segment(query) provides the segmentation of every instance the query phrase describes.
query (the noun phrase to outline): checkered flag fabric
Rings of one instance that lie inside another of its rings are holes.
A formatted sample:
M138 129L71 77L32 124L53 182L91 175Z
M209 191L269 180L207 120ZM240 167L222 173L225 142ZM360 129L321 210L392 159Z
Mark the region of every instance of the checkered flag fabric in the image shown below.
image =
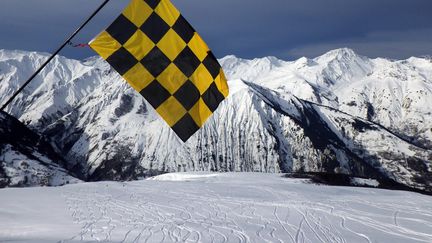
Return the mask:
M228 88L226 79L219 63L200 36L190 25L169 0L132 0L119 17L105 30L89 43L90 47L102 57L136 90L155 108L158 113L185 143L205 122L228 95Z

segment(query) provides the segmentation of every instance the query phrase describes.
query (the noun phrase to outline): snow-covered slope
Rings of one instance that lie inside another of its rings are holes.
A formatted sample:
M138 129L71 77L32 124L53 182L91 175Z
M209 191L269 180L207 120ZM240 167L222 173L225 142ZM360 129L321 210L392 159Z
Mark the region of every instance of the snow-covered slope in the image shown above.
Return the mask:
M388 242L396 243L432 242L432 198L418 193L362 188L338 187L310 184L306 180L285 178L278 174L234 173L178 173L162 175L148 180L122 183L112 182L85 183L53 188L34 188L4 189L0 190L1 205L0 216L0 242L42 243L59 242L69 243L76 242L255 242Z
M0 188L4 187L31 186L55 186L78 182L79 180L69 175L69 173L65 168L65 162L53 149L50 144L37 134L31 131L17 120L4 113L0 113Z
M301 58L292 62L286 62L272 58L265 58L250 60L243 60L230 55L220 60L228 75L231 79L241 78L258 84L284 94L292 94L304 99L333 107L362 118L381 124L420 146L432 149L432 112L430 106L432 102L432 58L419 58L413 57L406 60L391 60L380 58L372 59L356 54L353 50L344 48L331 51L315 59Z
M111 179L120 180L139 178L166 171L232 171L287 172L296 171L342 173L365 177L387 178L414 188L432 190L432 154L431 149L432 133L430 99L432 64L428 59L413 58L404 61L374 60L359 56L349 49L339 49L314 59L302 58L293 62L287 62L271 57L246 61L230 55L220 60L230 80L230 95L204 127L186 143L182 143L141 96L134 91L102 59L94 58L81 62L58 57L30 87L8 108L9 112L34 129L52 138L68 161L68 166L76 168L78 173L89 180ZM46 56L42 54L11 51L0 51L0 99L4 101ZM402 106L402 100L411 100L408 105Z

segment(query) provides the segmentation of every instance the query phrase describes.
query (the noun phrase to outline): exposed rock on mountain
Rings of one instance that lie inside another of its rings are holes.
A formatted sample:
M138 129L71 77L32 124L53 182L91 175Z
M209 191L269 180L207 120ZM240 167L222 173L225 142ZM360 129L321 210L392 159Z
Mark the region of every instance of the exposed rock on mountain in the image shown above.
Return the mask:
M9 107L8 111L35 130L50 138L68 162L67 166L81 177L90 180L112 179L117 180L133 179L168 171L201 171L324 172L350 174L355 176L390 179L414 188L432 190L432 116L432 109L426 104L432 104L432 62L427 59L416 58L400 61L362 57L348 49L337 49L314 59L302 58L292 63L271 57L249 60L228 56L220 60L230 81L230 95L204 127L184 145L141 96L133 90L102 59L92 58L82 62L57 57L36 81ZM0 99L5 100L31 72L46 58L45 54L10 51L0 51Z
M4 113L0 113L0 188L8 186L33 186L37 185L50 186L55 186L70 183L78 182L79 180L69 175L69 172L65 169L66 163L51 146L44 138L33 132L14 118Z

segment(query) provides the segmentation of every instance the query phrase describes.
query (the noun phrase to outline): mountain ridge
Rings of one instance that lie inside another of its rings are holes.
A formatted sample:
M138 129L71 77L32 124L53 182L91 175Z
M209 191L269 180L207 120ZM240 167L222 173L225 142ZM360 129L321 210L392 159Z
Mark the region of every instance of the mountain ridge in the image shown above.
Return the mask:
M50 138L67 161L69 168L76 168L75 173L85 180L124 180L137 179L162 172L183 171L327 172L350 174L363 177L384 177L414 188L431 190L432 124L427 122L431 115L431 110L426 106L431 99L432 82L428 75L432 73L432 60L415 58L399 61L359 56L352 50L344 48L332 51L313 59L303 58L293 61L285 61L272 57L249 60L229 56L219 59L229 79L230 95L204 127L185 144L181 143L170 129L140 95L134 91L100 58L90 58L83 61L69 60L60 56L43 72L44 82L40 78L20 95L7 110L34 130ZM33 53L19 52L16 58L13 51L0 51L0 99L5 100L34 66L45 57Z
M79 182L66 168L67 163L44 137L30 130L14 118L3 112L0 112L0 188L7 186L19 187L32 186L55 186Z

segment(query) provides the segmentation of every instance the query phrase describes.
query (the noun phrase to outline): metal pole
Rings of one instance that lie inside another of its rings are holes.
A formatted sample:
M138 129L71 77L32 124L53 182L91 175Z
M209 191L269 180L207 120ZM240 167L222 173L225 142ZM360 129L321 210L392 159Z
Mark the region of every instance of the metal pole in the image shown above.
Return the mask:
M54 57L72 40L97 14L109 1L110 0L105 0L81 26L59 47L35 72L29 78L9 99L0 109L0 111L3 111L14 99L21 92L22 92L25 87L39 74Z

